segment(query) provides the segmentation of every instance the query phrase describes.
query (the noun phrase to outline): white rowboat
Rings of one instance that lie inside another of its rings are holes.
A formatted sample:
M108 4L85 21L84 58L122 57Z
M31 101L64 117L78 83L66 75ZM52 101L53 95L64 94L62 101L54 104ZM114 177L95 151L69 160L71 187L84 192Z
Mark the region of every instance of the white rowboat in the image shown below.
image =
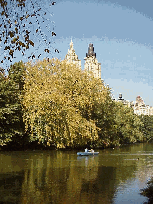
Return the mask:
M100 153L98 152L78 152L77 155L80 156L89 156L98 155Z

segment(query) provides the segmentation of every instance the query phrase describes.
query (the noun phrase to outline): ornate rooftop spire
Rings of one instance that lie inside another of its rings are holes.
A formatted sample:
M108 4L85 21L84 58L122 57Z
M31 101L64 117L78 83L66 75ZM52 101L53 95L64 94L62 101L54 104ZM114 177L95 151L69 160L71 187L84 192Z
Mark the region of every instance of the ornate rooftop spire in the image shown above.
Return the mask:
M88 57L92 56L96 57L96 53L94 53L94 49L93 44L90 43L88 49L88 53L86 53L86 57Z
M71 39L70 46L70 50L73 50L73 46L72 37Z
M65 60L70 63L73 62L75 64L81 69L81 60L79 60L77 55L76 54L74 49L73 46L72 38L71 37L70 48L69 50L68 48L68 52L65 57Z

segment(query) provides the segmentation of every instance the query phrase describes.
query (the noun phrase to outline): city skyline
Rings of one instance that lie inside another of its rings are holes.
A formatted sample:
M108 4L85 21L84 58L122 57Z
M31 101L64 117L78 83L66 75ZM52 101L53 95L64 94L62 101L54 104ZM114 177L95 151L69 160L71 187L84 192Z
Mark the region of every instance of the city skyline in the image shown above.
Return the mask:
M123 4L123 1L108 1L95 1L91 2L87 1L82 2L78 1L62 1L58 3L56 8L58 13L60 11L63 15L62 21L56 21L57 34L58 32L60 36L56 38L56 44L61 52L59 53L62 60L67 52L71 38L72 37L76 53L81 61L82 69L84 66L84 57L88 50L88 47L91 42L94 46L94 49L98 62L101 63L101 77L107 85L108 83L111 89L112 88L114 96L117 100L119 93L122 93L126 100L134 101L139 94L142 97L146 105L153 106L153 72L152 68L153 62L153 39L151 35L153 27L153 15L150 10L150 8L153 4L150 0L147 4L143 0L139 1L129 1ZM61 28L63 32L60 34ZM57 25L62 25L62 29L61 27Z
M135 103L136 102L136 99L139 96L142 98L142 96L141 95L136 95L134 100L131 101L131 100L128 99L127 97L125 100L130 102L134 102ZM81 65L79 64L79 66L81 66L82 70L84 70L85 69L85 63L84 62L82 67L82 59L80 59L78 58L79 61L81 61ZM114 97L115 100L118 100L119 99L119 96L121 94L123 95L122 92L118 92L118 95L116 95L116 97ZM71 41L69 45L69 47L71 47L71 42L73 42L71 37ZM75 47L75 44L73 48L74 48L74 51L75 51L75 48L74 47ZM90 44L88 44L88 49ZM77 53L75 52L76 55L78 56ZM151 106L148 103L147 105ZM96 52L95 52L95 55L96 55ZM106 84L104 80L104 83ZM93 46L93 47L95 47ZM84 59L85 60L85 58ZM124 96L123 97L124 98ZM69 49L68 49L69 50ZM69 51L68 51L69 52ZM66 54L67 55L67 54ZM110 85L109 85L110 86ZM111 87L110 87L111 88Z

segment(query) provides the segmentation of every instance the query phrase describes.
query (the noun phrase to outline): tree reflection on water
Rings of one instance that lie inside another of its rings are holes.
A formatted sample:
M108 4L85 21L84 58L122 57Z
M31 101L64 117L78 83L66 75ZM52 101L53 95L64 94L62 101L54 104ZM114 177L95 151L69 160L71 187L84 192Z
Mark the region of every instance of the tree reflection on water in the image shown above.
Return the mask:
M28 152L0 153L0 192L2 196L0 198L0 203L10 203L31 204L35 203L39 204L41 203L45 204L54 203L62 204L77 203L82 203L86 204L91 203L113 203L119 185L126 182L127 180L134 179L137 166L137 161L131 160L125 160L125 157L111 155L109 153L101 155L88 157L77 157L75 152L46 151L39 152Z

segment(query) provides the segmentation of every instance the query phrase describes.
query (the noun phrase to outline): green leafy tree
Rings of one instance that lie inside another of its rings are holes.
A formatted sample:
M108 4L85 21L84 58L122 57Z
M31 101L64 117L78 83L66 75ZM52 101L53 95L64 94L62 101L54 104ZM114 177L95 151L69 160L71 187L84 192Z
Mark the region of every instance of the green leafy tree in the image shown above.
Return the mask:
M17 63L16 63L10 67L8 76L6 76L4 72L1 71L0 80L0 145L2 146L8 144L8 142L11 142L14 138L22 136L24 133L23 113L22 112L21 100L23 92L24 78L23 76L25 71L24 64L21 62Z
M128 107L124 105L120 102L117 102L116 105L116 116L115 120L117 131L117 132L119 139L119 144L126 144L138 142L143 141L143 135L141 132L141 128L143 125L143 123L142 123L137 115L135 115L133 109Z
M141 132L141 128L143 127L143 123L140 120L137 115L135 115L132 108L128 108L128 107L119 102L112 101L110 97L110 95L109 94L107 99L104 104L103 102L101 105L100 112L99 110L100 115L96 114L96 118L98 115L98 121L97 126L100 128L99 137L98 143L100 146L107 147L119 146L123 144L128 144L143 141L143 135Z
M140 118L140 119L144 125L143 126L141 129L142 133L143 133L144 141L144 142L147 141L151 141L153 138L153 116L143 115L142 115L138 117Z
M99 129L98 133L99 137L97 145L100 146L104 147L108 147L111 146L111 139L114 138L116 133L114 127L115 121L114 123L115 117L115 113L114 109L115 107L115 103L112 101L111 96L111 92L109 87L106 87L107 91L107 96L106 94L104 103L103 101L98 102L98 104L95 100L93 104L92 115L92 119L96 121L96 125Z

